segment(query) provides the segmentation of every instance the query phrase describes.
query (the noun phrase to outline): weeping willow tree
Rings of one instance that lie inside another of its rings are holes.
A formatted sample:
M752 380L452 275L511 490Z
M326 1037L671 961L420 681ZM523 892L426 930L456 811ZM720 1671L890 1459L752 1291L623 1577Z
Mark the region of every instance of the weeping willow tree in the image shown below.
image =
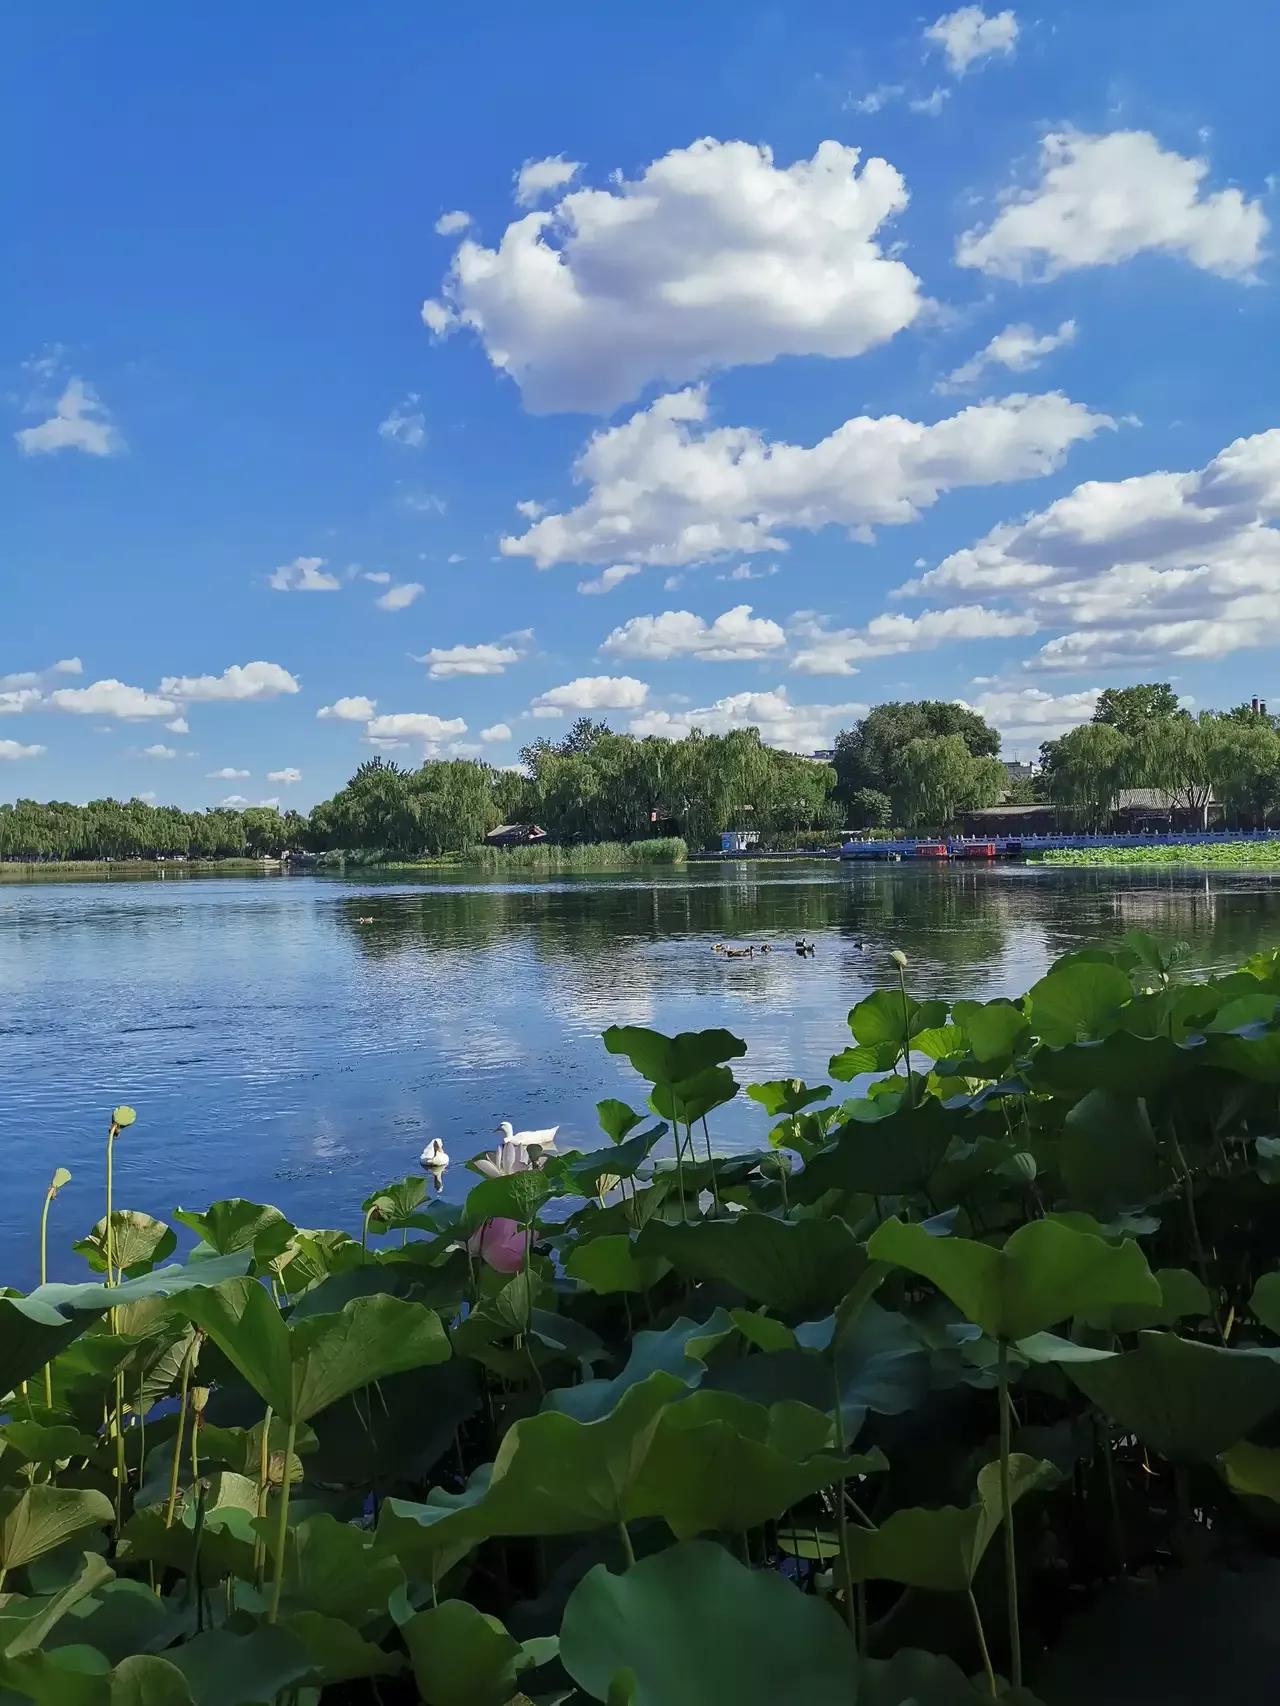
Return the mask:
M995 758L973 754L961 733L912 739L902 751L892 795L896 814L909 828L945 830L952 826L961 812L997 804L1008 782L1003 766Z

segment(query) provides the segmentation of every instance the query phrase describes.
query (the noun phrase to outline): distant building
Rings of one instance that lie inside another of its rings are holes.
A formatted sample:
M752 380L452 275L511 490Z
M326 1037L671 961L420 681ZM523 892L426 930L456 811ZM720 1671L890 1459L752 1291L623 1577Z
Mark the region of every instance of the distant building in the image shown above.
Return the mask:
M1051 804L1006 804L988 808L976 809L959 814L958 827L963 835L975 837L1032 835L1053 833L1058 827L1058 811Z
M721 851L725 853L744 853L759 844L759 832L754 830L739 829L722 832L720 837Z
M806 755L814 761L826 763L830 763L834 762L835 756L835 748L829 748L827 749L818 749Z
M1020 782L1032 780L1038 773L1038 766L1031 763L1014 760L1003 760L1003 766L1010 785Z

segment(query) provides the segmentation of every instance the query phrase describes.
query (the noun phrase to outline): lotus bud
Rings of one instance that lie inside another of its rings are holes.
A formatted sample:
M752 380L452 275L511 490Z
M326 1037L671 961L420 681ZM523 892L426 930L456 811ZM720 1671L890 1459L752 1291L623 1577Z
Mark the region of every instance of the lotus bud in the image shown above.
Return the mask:
M893 963L901 969L905 969L908 963L907 956L899 949L892 949L889 956Z
M136 1119L136 1112L132 1107L123 1104L116 1107L112 1113L112 1123L119 1131L133 1125Z
M1028 1186L1034 1183L1038 1174L1038 1167L1035 1157L1027 1151L1021 1151L1011 1156L1005 1166L1009 1176Z
M50 1200L55 1199L60 1189L71 1181L72 1176L69 1170L61 1166L55 1169L47 1194Z
M202 1415L207 1404L210 1393L210 1388L203 1386L196 1386L191 1388L189 1396L189 1403L192 1410L197 1416Z

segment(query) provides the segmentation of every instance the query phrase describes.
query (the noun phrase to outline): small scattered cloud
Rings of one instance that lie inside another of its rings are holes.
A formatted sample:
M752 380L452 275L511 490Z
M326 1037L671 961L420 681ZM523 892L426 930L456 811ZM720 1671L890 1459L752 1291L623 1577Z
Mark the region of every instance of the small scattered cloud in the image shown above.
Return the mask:
M428 674L437 680L460 676L490 676L502 674L506 668L520 660L524 653L518 646L508 643L495 643L461 644L445 648L434 648L422 655L415 655L414 661L428 664Z
M300 768L290 766L267 772L266 779L270 782L275 782L290 785L300 782L303 774Z
M157 743L142 749L140 756L161 760L171 760L177 758L178 754L175 748L160 743Z
M339 698L331 704L323 706L316 713L318 719L329 719L353 722L363 722L371 718L375 712L376 700L365 696L353 695Z
M569 160L562 154L538 160L526 160L515 175L515 200L521 207L532 207L549 194L569 184L581 169L581 163Z
M427 441L425 416L417 406L420 399L418 393L410 392L402 402L392 407L388 415L378 426L378 433L386 441L412 449L421 448Z
M973 64L996 55L1011 56L1020 33L1015 13L1008 9L992 15L986 15L980 5L970 4L940 17L923 31L926 44L940 48L945 55L947 66L953 75L962 76Z
M638 565L626 564L617 564L604 569L600 575L579 582L577 589L580 594L589 595L604 595L626 580L643 572Z
M206 779L230 781L245 779L251 774L248 770L230 766L226 766L206 773Z
M934 390L944 394L976 385L992 367L1003 367L1012 372L1022 373L1038 367L1047 355L1075 340L1077 328L1073 318L1061 322L1056 331L1037 335L1029 323L1010 324L996 334L982 350L935 383Z
M437 220L434 227L436 233L442 236L452 236L468 228L472 222L471 214L461 210L454 210L442 214Z
M35 758L44 754L47 750L45 746L38 744L25 744L13 739L0 739L0 761L16 761Z
M778 567L776 563L753 565L747 562L736 565L733 569L717 575L715 579L725 582L745 582L770 578L778 573Z
M374 601L377 608L384 611L393 612L408 608L422 595L424 588L421 583L412 582L394 584Z
M79 377L71 377L53 407L53 414L37 425L20 429L13 435L24 455L54 454L66 450L77 450L96 457L109 457L121 453L126 447L108 411L92 386Z
M466 560L465 555L455 552L449 554L446 560L449 565L458 565Z
M0 715L16 715L32 709L43 701L44 695L38 687L19 687L0 690Z
M78 656L57 660L51 667L51 673L62 675L79 676L84 673L83 663Z
M444 718L428 713L390 713L376 716L369 720L365 735L372 740L419 741L431 744L449 740L466 733L467 725L462 718Z
M951 94L950 88L936 87L926 96L911 99L909 107L912 112L935 118L940 115Z
M179 716L165 723L166 730L175 734L186 735L190 733L188 721L184 716Z
M872 89L862 96L844 103L858 113L868 116L875 116L887 106L902 98L905 92L905 86L901 84L884 84Z
M518 513L524 518L531 521L535 521L546 513L547 506L538 500L527 499L517 501L515 507Z
M219 675L164 677L161 682L161 693L185 700L208 702L262 700L299 692L299 681L287 670L275 663L260 660L241 665L231 665Z
M649 690L648 685L632 676L601 676L580 677L538 695L533 702L532 713L536 716L546 709L555 712L638 708L646 702Z
M447 507L445 500L437 494L427 491L409 488L401 492L401 502L409 511L419 514L444 515Z
M393 578L390 573L383 571L364 571L361 578L372 584L385 586L390 584Z
M508 724L499 722L482 729L480 733L480 741L488 743L495 743L511 740L512 732Z
M274 590L285 592L326 592L340 590L341 583L338 577L324 569L325 558L313 556L298 556L289 563L277 567L268 578L268 584Z

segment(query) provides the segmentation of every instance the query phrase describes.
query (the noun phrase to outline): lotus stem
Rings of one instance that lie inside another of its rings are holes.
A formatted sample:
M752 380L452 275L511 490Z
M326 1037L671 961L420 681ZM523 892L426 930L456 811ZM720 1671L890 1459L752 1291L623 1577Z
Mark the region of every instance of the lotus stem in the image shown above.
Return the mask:
M189 1383L198 1339L194 1336L183 1361L178 1416L178 1430L175 1438L170 1478L170 1484L165 1516L165 1529L172 1527L176 1507L179 1475L181 1463Z
M636 1564L636 1557L630 1534L625 1519L619 1519L618 1529L627 1569Z
M840 1552L846 1619L851 1636L857 1641L857 1612L848 1539L848 1518L843 1480L836 1488L838 1542ZM839 1376L833 1362L832 1373L834 1401L836 1449L842 1460L846 1455L846 1447Z
M105 1239L106 1285L113 1285L113 1229L112 1224L113 1202L113 1155L114 1141L120 1129L113 1118L109 1127L106 1152L106 1206Z
M902 1002L904 1029L902 1051L902 1057L907 1079L909 1105L914 1106L916 1101L913 1074L910 1058L910 1029L909 1000L905 979L905 956L896 959Z
M124 1381L123 1371L118 1371L115 1377L114 1390L115 1408L114 1413L115 1469L116 1485L115 1489L114 1512L115 1527L117 1535L122 1525L124 1488L126 1477L125 1448L123 1435Z
M1008 1382L1008 1343L1002 1338L999 1342L997 1370L1000 1417L1000 1481L1004 1531L1003 1535L1009 1643L1010 1647L1012 1684L1015 1689L1022 1687L1022 1658L1019 1617L1016 1548L1010 1492L1010 1455L1011 1409Z
M288 1515L291 1485L291 1467L297 1431L297 1422L294 1416L288 1422L276 1534L276 1555L274 1561L273 1585L268 1621L274 1624L278 1619L283 1580L288 1527Z
M719 1213L721 1209L715 1163L710 1142L708 1125L704 1114L701 1120L707 1157L710 1171L713 1196L717 1213Z
M273 1412L269 1405L265 1413L260 1444L257 1515L260 1524L266 1518L269 1495L269 1472L270 1462L269 1441ZM254 1567L255 1584L261 1591L265 1560L265 1541L260 1533L255 1540L253 1561Z
M998 1693L997 1684L978 1604L970 1585L967 1590L967 1596L988 1688L992 1697L996 1698Z

